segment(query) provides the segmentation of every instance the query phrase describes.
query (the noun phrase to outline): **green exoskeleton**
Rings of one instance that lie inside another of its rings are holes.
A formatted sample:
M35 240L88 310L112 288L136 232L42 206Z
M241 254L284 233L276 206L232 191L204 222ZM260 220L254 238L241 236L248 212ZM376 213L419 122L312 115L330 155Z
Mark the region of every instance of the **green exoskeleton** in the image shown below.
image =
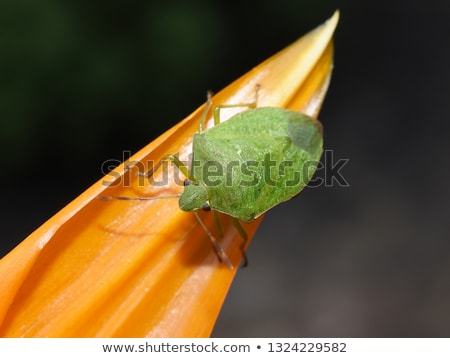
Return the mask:
M137 172L146 177L151 177L164 160L170 159L186 177L184 190L179 196L179 206L181 210L193 212L211 241L219 259L229 267L233 267L227 255L214 236L206 227L198 214L198 210L211 210L221 231L217 211L232 216L234 224L244 240L243 249L248 237L239 222L251 222L273 207L296 196L310 181L316 169L322 153L322 128L320 122L296 111L273 107L256 108L257 97L253 103L233 105L219 105L214 108L214 127L204 130L204 122L212 105L211 96L209 96L199 124L199 132L193 136L192 153L192 161L189 168L174 155L167 155L150 171L146 173ZM222 123L220 121L220 110L225 107L251 107ZM115 197L122 200L136 200L132 198ZM156 198L139 198L138 200L150 200ZM243 257L247 263L244 250Z

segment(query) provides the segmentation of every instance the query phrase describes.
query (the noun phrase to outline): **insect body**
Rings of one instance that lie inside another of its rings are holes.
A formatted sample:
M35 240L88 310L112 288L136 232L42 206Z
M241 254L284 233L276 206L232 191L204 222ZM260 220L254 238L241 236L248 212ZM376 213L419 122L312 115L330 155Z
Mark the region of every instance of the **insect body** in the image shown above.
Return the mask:
M321 127L319 122L298 112L280 108L264 107L239 113L227 121L208 130L195 135L193 141L193 157L190 176L191 185L186 186L179 202L180 208L185 211L199 210L206 206L246 222L252 221L271 208L295 196L307 185L315 171L322 152L322 140Z
M233 222L244 240L242 251L246 263L244 248L247 236L239 221L250 222L257 218L271 208L297 195L307 184L313 176L322 153L322 128L317 120L295 111L272 107L266 107L250 109L236 115L225 122L220 123L220 109L226 107L255 107L257 103L217 106L214 110L214 120L215 126L207 130L203 130L203 123L211 106L210 95L199 126L199 131L193 138L192 159L190 170L174 155L167 155L148 173L137 172L140 176L151 177L166 159L170 159L187 178L183 193L179 195L179 206L181 210L193 212L210 239L220 260L231 268L233 267L225 252L200 218L198 211L211 209L221 232L217 211L233 217ZM151 200L156 198L103 197L103 199L136 200Z

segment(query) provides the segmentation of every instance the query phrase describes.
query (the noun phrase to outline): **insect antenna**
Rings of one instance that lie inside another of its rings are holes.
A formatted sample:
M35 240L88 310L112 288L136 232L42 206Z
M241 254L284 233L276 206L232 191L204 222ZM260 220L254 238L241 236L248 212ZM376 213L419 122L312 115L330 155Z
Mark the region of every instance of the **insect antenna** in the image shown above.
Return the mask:
M181 194L178 194L174 195L168 195L152 197L136 197L116 196L98 196L97 199L102 200L111 200L132 201L147 201L161 199L174 198L178 198L182 195Z

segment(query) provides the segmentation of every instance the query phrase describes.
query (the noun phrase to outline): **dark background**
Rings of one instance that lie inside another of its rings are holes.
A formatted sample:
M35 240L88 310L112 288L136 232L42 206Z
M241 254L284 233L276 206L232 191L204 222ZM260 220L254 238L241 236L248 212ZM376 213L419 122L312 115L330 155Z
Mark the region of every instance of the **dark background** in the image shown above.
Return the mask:
M239 272L215 328L214 337L259 336L450 337L450 242L449 191L450 77L450 2L441 1L379 2L262 0L255 2L216 1L34 1L18 0L0 2L0 53L1 245L4 254L101 176L101 162L111 158L120 159L124 150L135 152L204 103L206 89L219 90L332 15L338 7L342 16L336 33L335 71L320 118L325 128L325 146L334 152L334 160L347 157L349 161L341 171L350 186L308 188L297 198L272 210L265 218L248 251L251 266Z

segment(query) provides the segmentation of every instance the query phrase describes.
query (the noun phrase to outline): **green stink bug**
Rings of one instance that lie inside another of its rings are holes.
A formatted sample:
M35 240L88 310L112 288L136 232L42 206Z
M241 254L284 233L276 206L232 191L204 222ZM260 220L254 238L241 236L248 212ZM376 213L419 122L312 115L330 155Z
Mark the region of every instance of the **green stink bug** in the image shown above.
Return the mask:
M225 252L212 234L206 227L198 214L198 210L212 210L219 231L221 231L217 211L233 217L233 222L244 240L241 247L246 264L244 248L247 236L239 221L250 222L257 218L271 208L298 195L312 178L322 153L322 129L319 121L295 111L273 107L256 108L256 102L236 105L220 105L214 108L214 126L206 130L202 129L208 112L212 105L210 94L208 100L199 125L199 131L193 137L191 166L189 170L175 155L167 155L147 173L138 172L140 176L151 177L166 159L170 159L186 177L184 190L179 196L179 208L184 211L192 211L211 240L219 259L231 268L233 267ZM220 109L227 107L254 107L239 113L223 123L220 122ZM106 199L133 200L151 200L155 198L102 197Z

